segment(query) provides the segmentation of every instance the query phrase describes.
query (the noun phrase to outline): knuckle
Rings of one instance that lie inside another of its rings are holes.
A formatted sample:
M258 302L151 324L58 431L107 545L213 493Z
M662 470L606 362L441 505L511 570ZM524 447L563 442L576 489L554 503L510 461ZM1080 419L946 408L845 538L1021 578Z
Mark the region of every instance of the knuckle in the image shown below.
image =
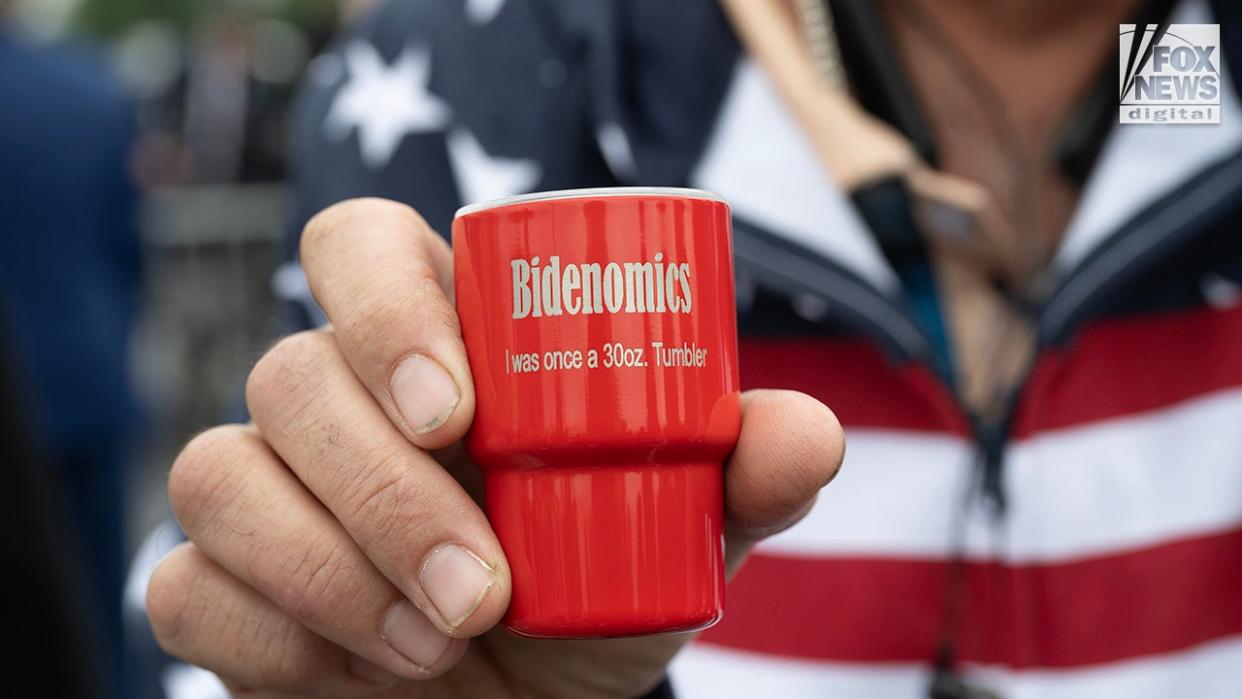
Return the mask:
M363 548L380 547L387 551L393 565L402 570L416 570L425 552L417 542L428 542L443 537L435 531L469 520L471 514L458 498L436 486L434 478L430 479L410 468L406 455L399 449L386 449L381 453L373 454L367 477L360 478L348 493L342 519L351 523L349 528L353 537ZM392 541L411 542L408 546L394 547L385 544Z
M321 534L308 535L298 554L286 554L282 564L271 568L273 601L292 616L309 626L322 628L340 626L340 615L349 613L348 604L358 591L353 589L350 580L355 578L358 566L351 558L347 542L333 537L329 541Z
M435 478L411 468L404 453L398 448L373 457L374 468L351 489L346 500L348 509L342 512L342 521L351 523L348 527L354 540L366 551L373 547L385 550L390 564L401 570L417 570L428 550L423 546L439 541L475 516L473 502ZM405 546L395 547L390 545L392 541L408 542Z
M335 685L342 679L338 671L342 664L339 651L328 646L326 641L311 637L302 629L289 623L270 633L260 653L265 659L260 673L275 690L298 695L309 694L323 697L326 686L336 689ZM328 696L341 696L334 692Z
M326 641L315 636L285 616L254 607L254 599L234 593L222 595L206 587L209 565L191 544L185 543L170 552L155 570L149 582L146 603L149 622L157 642L164 651L210 670L222 670L247 685L271 690L301 692L313 690L334 679L339 652Z
M230 668L247 684L273 691L297 694L309 693L320 695L340 678L339 672L341 651L327 640L316 635L286 614L267 608L258 612L241 597L220 600L211 610L212 616L225 622L214 636L214 647L210 660L215 664Z
M311 657L294 636L292 629L286 627L271 630L265 637L263 646L258 653L264 660L261 666L261 674L274 689L300 694L316 685L314 681L321 672L323 667L311 661Z
M378 286L371 291L365 301L339 313L338 329L357 343L372 341L381 342L390 339L397 328L422 327L425 320L457 318L435 278L434 271L425 259L405 260L403 274L394 277L387 286ZM417 280L411 287L410 280Z
M273 403L280 403L297 388L316 377L330 354L332 339L328 333L320 331L304 331L287 336L276 343L259 359L248 376L245 389L247 404L253 414L265 413Z
M211 509L211 505L234 480L236 469L228 468L230 458L239 451L238 446L250 436L246 429L239 425L227 425L209 429L190 440L178 456L169 472L168 493L170 505L179 522L187 529L195 529L201 512Z
M400 288L377 289L368 301L339 312L335 325L343 346L364 365L379 373L391 371L399 361L413 351L426 350L437 338L460 336L460 327L456 312L432 275L425 261L413 262L415 272L399 276ZM413 286L409 286L409 279L417 279Z
M359 479L357 485L349 496L351 519L362 524L369 535L381 540L389 538L400 524L404 513L412 509L418 509L423 494L415 487L407 473L403 473L399 454L394 451L376 455L369 476Z
M431 277L422 280L419 296L420 302L414 307L423 317L419 320L431 326L441 333L451 335L460 335L460 321L455 309L448 301L441 288Z
M187 659L210 669L227 668L232 675L247 685L268 690L301 694L319 683L329 665L312 658L319 642L306 630L287 617L269 610L256 610L245 597L234 596L216 601L210 612L216 626L204 635L211 647L195 649Z
M397 328L406 326L410 319L403 316L399 293L395 289L393 293L378 293L372 300L341 311L333 322L345 346L357 348L368 354L378 354L392 345Z

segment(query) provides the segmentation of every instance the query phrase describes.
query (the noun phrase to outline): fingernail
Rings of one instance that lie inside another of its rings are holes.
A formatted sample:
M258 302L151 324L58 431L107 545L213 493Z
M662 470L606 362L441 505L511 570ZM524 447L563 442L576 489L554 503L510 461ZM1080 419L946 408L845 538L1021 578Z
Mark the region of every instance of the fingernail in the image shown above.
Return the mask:
M348 667L350 674L372 684L385 687L395 684L400 678L383 668L359 656L350 656Z
M439 631L431 621L408 601L402 600L393 605L385 615L382 628L382 635L392 648L423 670L431 666L441 657L448 646L451 639Z
M446 624L455 629L472 615L496 583L495 571L469 550L456 544L446 544L435 549L425 558L420 575L420 582L424 591Z
M409 426L419 435L432 431L444 423L451 415L460 400L460 391L449 373L436 361L423 355L415 354L402 361L393 374L390 387L393 398L399 410Z

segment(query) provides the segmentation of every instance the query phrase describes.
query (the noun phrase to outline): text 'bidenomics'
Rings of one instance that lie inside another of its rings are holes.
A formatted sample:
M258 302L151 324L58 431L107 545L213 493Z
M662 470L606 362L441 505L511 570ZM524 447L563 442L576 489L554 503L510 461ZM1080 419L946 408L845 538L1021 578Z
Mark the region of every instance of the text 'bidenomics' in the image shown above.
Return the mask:
M689 263L665 262L663 253L657 253L652 261L561 264L559 256L550 256L543 265L538 256L528 259L512 259L511 264L513 287L513 319L549 316L630 313L690 313L692 306Z

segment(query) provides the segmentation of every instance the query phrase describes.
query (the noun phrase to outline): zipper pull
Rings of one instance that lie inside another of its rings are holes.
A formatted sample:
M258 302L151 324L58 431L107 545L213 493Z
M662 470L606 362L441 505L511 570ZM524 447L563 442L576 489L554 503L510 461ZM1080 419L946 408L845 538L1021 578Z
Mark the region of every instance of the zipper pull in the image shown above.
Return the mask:
M1001 699L1000 695L988 689L966 682L953 666L952 656L953 650L946 648L940 652L934 667L932 676L927 689L927 699Z
M993 507L994 514L1000 515L1005 512L1007 503L1002 480L1002 473L1007 430L1003 424L989 421L977 424L978 451L977 456L981 473L981 486L984 497Z

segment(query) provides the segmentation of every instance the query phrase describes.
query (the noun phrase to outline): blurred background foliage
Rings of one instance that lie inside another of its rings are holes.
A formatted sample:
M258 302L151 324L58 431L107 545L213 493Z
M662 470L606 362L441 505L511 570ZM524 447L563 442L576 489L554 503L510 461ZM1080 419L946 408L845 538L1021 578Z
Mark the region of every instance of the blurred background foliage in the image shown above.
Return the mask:
M335 0L81 0L71 15L72 25L79 30L102 37L119 38L134 25L154 20L168 22L183 32L188 32L197 18L210 13L227 12L281 19L306 28L324 28L332 25L337 15L339 2Z

